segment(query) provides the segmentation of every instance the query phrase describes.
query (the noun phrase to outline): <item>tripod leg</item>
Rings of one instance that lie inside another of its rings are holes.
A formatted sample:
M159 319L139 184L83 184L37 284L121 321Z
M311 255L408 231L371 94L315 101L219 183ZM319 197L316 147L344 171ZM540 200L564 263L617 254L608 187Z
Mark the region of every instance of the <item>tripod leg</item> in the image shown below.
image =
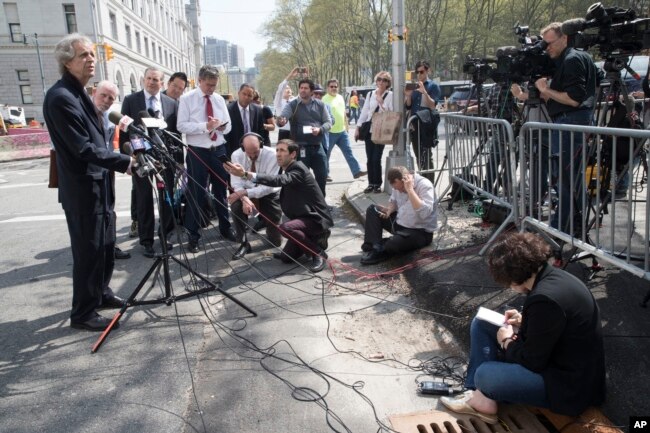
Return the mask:
M121 309L116 313L110 323L102 333L91 349L91 353L96 353L99 349L110 333L115 325L126 311L133 303L137 295L144 286L147 281L152 274L159 269L163 259L159 256L156 259L145 275L125 302Z

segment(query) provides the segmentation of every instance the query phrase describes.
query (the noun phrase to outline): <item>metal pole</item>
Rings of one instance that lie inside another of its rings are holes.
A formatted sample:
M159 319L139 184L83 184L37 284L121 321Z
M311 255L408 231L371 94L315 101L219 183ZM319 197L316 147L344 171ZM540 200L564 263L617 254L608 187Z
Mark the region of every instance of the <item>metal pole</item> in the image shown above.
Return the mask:
M29 35L23 34L23 41L26 46L28 43L26 38L31 37L34 39L37 52L38 59L41 78L43 94L45 95L47 90L46 87L42 62L40 51L40 47L38 39L38 34L34 33L33 35Z
M405 69L406 71L405 38L406 28L404 14L404 0L392 0L392 31L393 39L391 42L392 55L393 95L393 110L403 112L404 100ZM400 166L412 167L409 163L410 156L406 152L406 130L404 127L398 136L398 140L389 154L386 160L386 171L395 166ZM391 189L389 184L385 181L385 191L390 193Z

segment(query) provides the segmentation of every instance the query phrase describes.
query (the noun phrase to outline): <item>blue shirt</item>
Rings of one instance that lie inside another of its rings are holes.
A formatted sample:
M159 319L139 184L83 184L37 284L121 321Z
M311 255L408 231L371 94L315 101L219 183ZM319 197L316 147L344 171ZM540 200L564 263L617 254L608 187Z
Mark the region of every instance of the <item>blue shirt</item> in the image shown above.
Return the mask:
M430 79L427 79L424 83L425 89L427 89L427 92L432 99L437 102L441 99L441 90L438 84ZM411 97L411 106L406 108L410 108L411 114L412 116L420 110L421 104L422 95L418 90L413 90Z

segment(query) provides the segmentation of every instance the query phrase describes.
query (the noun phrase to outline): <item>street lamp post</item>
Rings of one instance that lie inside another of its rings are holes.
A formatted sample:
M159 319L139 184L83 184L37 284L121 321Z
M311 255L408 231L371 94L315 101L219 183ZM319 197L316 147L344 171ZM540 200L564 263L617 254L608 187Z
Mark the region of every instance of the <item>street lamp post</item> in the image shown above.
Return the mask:
M40 51L40 47L37 32L32 35L23 34L24 45L28 44L27 38L30 37L34 40L36 48L40 71L43 93L45 96L46 92L46 87L43 68L41 56Z

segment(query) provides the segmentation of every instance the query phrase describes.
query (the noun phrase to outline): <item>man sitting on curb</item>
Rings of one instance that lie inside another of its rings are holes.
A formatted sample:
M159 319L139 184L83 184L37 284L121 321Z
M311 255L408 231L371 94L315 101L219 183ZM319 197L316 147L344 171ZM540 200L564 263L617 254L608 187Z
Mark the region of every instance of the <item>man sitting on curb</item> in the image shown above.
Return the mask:
M418 249L431 244L433 233L437 226L437 204L432 183L427 179L417 174L410 174L405 166L397 166L388 170L387 178L393 190L387 206L371 205L367 208L366 215L364 241L361 248L365 253L360 262L367 265L378 263L394 255ZM384 229L394 235L387 239L383 240L381 235Z

